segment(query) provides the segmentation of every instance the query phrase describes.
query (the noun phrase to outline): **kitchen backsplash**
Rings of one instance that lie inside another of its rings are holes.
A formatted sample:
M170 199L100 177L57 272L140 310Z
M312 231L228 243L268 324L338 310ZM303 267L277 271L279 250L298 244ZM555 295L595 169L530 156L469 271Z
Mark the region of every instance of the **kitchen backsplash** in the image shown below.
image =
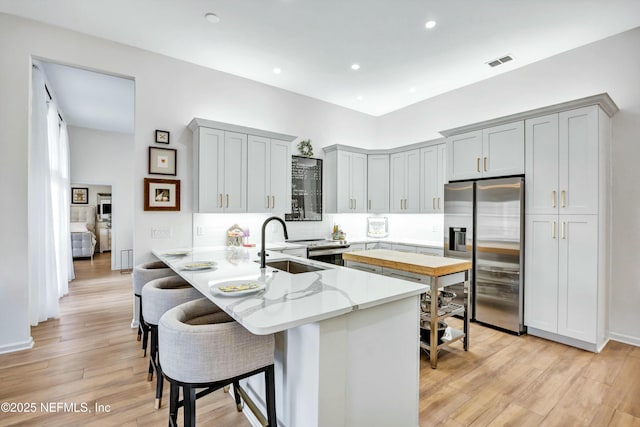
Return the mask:
M346 234L347 241L354 241L367 239L367 218L371 216L379 217L386 216L388 220L389 235L386 240L417 241L424 240L442 242L443 238L443 227L444 219L442 214L398 214L380 215L358 214L324 214L322 222L287 222L287 227L290 239L329 238L334 224L338 225ZM193 247L226 245L226 232L232 225L237 224L244 229L249 228L250 232L249 242L259 245L262 223L271 215L267 214L194 214L193 223ZM285 240L282 228L279 224L273 222L268 225L266 232L266 242L277 242Z

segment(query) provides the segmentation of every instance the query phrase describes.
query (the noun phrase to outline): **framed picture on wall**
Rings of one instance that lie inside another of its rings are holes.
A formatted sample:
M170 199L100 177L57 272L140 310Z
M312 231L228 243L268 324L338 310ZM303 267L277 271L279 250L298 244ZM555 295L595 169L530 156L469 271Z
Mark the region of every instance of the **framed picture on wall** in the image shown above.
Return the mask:
M155 142L158 143L169 144L170 142L170 133L169 131L161 130L155 130Z
M75 187L71 187L71 198L72 204L88 204L88 197L89 199L88 192L89 192L88 188Z
M176 176L177 172L176 170L177 150L175 149L153 147L149 146L149 168L148 170L149 174L169 175Z
M180 211L180 180L145 178L144 181L144 211Z

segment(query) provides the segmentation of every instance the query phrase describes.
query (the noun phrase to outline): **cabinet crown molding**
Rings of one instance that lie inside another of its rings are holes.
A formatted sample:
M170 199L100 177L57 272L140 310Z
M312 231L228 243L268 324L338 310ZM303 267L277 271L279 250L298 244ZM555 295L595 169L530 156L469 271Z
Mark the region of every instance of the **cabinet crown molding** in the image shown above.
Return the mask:
M189 123L188 127L194 132L201 127L211 128L226 131L239 133L258 136L290 142L296 139L296 136L289 135L253 128L243 126L220 122L199 118L195 118Z
M446 130L440 131L440 134L446 137L460 134L517 121L524 120L559 112L594 105L599 105L608 116L612 117L619 109L607 92L557 104L510 115Z
M370 155L383 154L393 154L402 152L431 146L441 144L445 142L445 138L436 138L438 139L431 140L385 149L368 149L340 144L329 145L322 148L324 153L340 150Z

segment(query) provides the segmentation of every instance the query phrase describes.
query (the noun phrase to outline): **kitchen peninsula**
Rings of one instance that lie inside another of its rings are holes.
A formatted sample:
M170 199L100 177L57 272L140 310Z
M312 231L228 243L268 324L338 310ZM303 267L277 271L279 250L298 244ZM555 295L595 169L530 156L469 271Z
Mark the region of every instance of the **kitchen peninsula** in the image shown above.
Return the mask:
M425 291L424 285L332 265L324 264L271 252L267 265L278 259L289 259L305 265L310 271L294 274L272 268L260 269L256 249L238 248L192 248L179 257L180 250L152 252L188 282L254 334L276 333L276 392L278 425L286 427L399 425L418 426L419 372L419 295ZM241 296L228 296L212 291L212 287L236 280L261 282L265 287L257 292ZM242 385L263 412L262 378L256 377ZM186 264L202 261L216 263L212 268L195 271L184 270Z

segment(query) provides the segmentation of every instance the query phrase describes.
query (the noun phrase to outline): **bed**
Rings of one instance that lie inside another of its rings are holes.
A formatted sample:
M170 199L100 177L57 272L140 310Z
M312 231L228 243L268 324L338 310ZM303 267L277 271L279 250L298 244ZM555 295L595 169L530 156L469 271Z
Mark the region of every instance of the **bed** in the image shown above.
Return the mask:
M95 228L96 214L96 207L92 205L87 206L71 206L70 217L70 229L72 248L72 252L73 258L93 258L96 242Z

